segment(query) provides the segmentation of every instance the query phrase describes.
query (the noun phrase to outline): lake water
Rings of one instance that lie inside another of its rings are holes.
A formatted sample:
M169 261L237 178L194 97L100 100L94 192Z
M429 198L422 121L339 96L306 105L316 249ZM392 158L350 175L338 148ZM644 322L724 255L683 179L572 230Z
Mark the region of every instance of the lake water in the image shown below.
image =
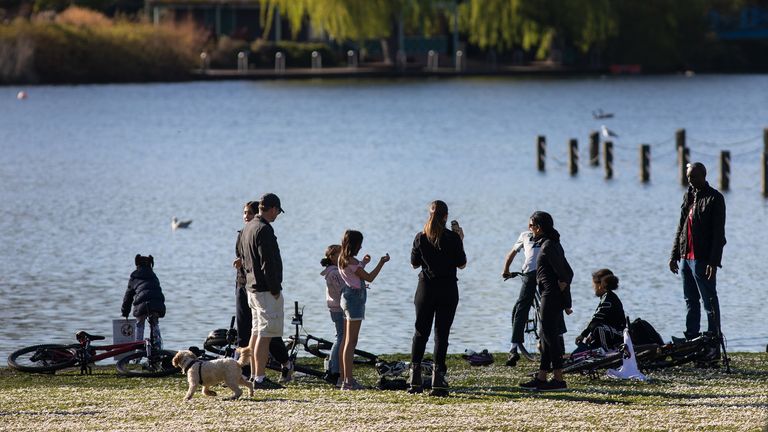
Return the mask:
M234 311L233 250L243 203L271 190L281 196L286 213L274 224L283 255L287 329L294 299L305 305L305 327L313 334L331 338L333 329L324 302L324 283L319 262L327 245L339 242L345 228L359 229L366 235L362 252L376 257L388 252L392 258L371 288L359 347L378 353L409 352L414 316L412 301L418 273L408 265L412 239L425 223L429 201L443 198L466 232L467 268L460 272L461 299L451 337L451 352L473 349L507 350L511 310L519 290L519 281L501 281L503 258L535 209L551 211L576 277L573 284L574 314L567 318L569 346L598 304L591 290L590 272L602 267L612 268L621 280L619 293L628 315L649 320L667 340L685 328L681 281L666 268L684 188L678 185L673 136L676 128L686 127L693 158L709 166L711 184L717 185L719 150L732 150L732 191L727 194L727 243L718 282L724 329L732 350L763 351L768 340L766 271L768 202L760 197L759 162L763 128L768 126L768 76L668 76L624 78L249 82L30 87L28 100L16 101L16 86L0 89L0 356L29 343L70 342L76 329L111 335L111 320L119 317L122 298L136 253L153 254L169 311L161 323L166 347L177 349L200 344L211 329L225 327ZM617 133L615 179L605 182L601 169L586 166L587 136L603 123ZM566 142L571 137L580 139L582 162L577 178L566 173ZM652 143L651 183L638 182L638 144ZM546 174L535 172L535 136L544 133L550 143ZM171 232L170 217L194 220L190 229ZM590 112L598 108L617 114L612 120L594 120Z

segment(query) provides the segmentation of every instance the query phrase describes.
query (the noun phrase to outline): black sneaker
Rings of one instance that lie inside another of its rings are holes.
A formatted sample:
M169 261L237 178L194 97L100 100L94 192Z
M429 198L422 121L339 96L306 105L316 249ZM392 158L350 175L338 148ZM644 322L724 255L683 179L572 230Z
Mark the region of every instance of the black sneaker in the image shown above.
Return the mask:
M281 389L285 387L268 379L270 378L265 377L261 382L257 382L254 378L253 383L254 390L268 390Z
M515 351L508 354L508 358L505 364L505 365L509 367L513 367L516 366L517 362L520 360L521 356Z
M447 389L443 388L434 388L430 391L429 395L433 397L448 397L449 393Z
M542 383L538 388L539 391L559 391L566 390L567 388L566 382L552 378L551 380Z
M339 373L333 373L330 371L326 371L326 373L322 376L323 380L330 384L334 385L338 382L340 375Z
M528 390L535 391L540 389L540 386L544 385L548 382L538 379L537 377L533 377L531 381L520 383L519 386L523 389Z

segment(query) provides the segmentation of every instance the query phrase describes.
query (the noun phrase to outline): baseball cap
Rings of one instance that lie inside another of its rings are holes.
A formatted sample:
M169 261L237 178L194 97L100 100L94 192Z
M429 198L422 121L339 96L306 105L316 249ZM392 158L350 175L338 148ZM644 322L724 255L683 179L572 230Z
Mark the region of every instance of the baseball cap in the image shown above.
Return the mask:
M276 194L272 193L266 193L260 198L259 202L261 207L268 209L277 207L281 213L285 213L281 206L281 203L279 198Z

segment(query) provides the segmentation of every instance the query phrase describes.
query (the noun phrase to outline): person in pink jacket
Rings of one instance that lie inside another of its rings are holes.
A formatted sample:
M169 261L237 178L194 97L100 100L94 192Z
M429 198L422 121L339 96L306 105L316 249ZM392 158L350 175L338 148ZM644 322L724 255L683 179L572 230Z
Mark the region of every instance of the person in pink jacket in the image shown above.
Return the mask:
M325 278L326 284L326 302L330 313L331 319L335 327L335 340L330 355L328 366L324 378L328 382L332 384L338 384L340 376L340 368L339 351L344 339L344 314L340 304L341 293L344 283L340 275L337 263L341 249L341 245L335 244L327 247L325 253L325 257L321 260L321 264L324 268L321 274Z

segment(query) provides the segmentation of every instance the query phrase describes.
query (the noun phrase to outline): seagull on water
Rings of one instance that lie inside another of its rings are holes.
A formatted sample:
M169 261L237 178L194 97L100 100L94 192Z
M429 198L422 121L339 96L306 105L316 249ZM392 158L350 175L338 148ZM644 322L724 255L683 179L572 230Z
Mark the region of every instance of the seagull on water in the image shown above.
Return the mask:
M614 114L612 113L604 112L602 108L601 108L597 110L593 110L592 113L594 119L602 119L613 118Z
M182 228L188 228L189 226L192 222L192 220L184 221L179 221L176 217L172 217L172 230L174 230Z
M601 130L602 136L606 139L608 139L614 137L618 137L618 134L617 134L609 129L604 125L601 125Z

